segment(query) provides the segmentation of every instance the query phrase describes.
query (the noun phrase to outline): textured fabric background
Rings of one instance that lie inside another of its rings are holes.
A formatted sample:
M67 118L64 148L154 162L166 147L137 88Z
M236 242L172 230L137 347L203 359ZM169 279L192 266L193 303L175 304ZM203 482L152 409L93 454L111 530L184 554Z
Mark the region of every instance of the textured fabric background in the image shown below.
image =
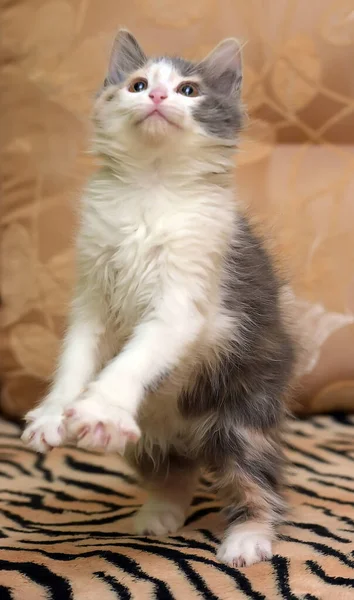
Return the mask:
M10 415L19 415L42 394L51 375L63 329L72 279L72 241L75 228L75 207L83 182L93 165L85 152L89 133L89 116L94 92L102 80L110 44L118 26L126 25L138 36L148 53L179 53L191 58L201 57L224 36L236 35L245 41L245 97L251 117L241 145L237 174L241 197L269 235L278 260L292 278L299 324L309 340L309 355L302 381L301 403L309 410L327 409L334 405L354 408L354 80L354 0L198 0L100 0L6 0L0 8L1 45L0 49L1 279L1 318L0 359L2 383L1 407Z

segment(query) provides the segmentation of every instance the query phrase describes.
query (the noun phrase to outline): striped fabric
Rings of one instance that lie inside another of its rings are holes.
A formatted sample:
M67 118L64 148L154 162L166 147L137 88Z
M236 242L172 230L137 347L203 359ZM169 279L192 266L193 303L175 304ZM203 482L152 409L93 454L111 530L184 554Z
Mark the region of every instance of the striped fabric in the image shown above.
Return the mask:
M70 448L56 450L47 456L36 455L20 443L18 426L4 422L0 424L1 461L0 468L0 600L108 600L123 599L199 600L238 599L267 600L352 600L354 594L354 417L337 415L289 422L286 440L287 453L290 461L287 493L292 510L276 544L272 561L237 570L218 563L215 555L222 524L218 513L219 505L213 495L208 477L202 477L184 528L176 535L165 538L139 537L131 534L131 519L144 497L126 466L115 456L104 456Z

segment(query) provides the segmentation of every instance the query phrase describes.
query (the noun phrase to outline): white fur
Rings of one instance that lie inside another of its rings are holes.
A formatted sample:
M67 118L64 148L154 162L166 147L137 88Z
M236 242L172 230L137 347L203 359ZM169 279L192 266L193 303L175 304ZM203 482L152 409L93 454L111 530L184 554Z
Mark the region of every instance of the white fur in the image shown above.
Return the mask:
M273 535L272 528L266 524L249 521L241 525L233 526L227 533L223 542L218 551L217 555L219 559L233 567L239 567L248 566L261 561L270 559L272 556L272 541Z
M98 99L95 110L95 149L103 157L103 165L89 185L83 198L81 226L78 236L78 280L70 322L52 391L39 407L28 415L29 424L22 437L32 448L41 451L74 438L86 447L124 451L126 441L139 438L139 412L147 390L161 377L177 369L188 369L190 351L197 343L199 351L222 338L227 321L220 308L218 266L228 245L235 220L234 195L230 185L233 148L229 142L208 137L193 119L191 108L200 98L187 98L174 91L182 78L164 61L148 66L137 74L148 78L152 85L163 83L170 92L164 109L176 127L157 117L138 123L151 101L147 93L133 94L127 91L128 86L108 88Z
M96 365L97 341L103 330L97 314L90 311L90 307L82 304L79 310L73 310L72 322L69 326L63 345L63 349L55 380L51 391L45 400L41 405L27 414L26 419L29 423L23 434L23 439L29 446L38 451L44 452L51 447L61 445L65 440L64 417L64 408L78 398L94 374Z

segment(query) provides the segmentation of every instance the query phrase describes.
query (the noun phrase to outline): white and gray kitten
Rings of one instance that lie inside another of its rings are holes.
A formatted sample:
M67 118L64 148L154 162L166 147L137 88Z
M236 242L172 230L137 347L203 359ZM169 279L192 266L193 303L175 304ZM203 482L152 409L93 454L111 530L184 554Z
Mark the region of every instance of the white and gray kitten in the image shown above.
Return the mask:
M219 489L228 494L230 523L217 556L233 566L248 565L270 557L275 524L281 521L284 505L281 494L282 454L279 435L285 411L284 399L293 370L294 350L280 310L280 288L269 257L239 210L231 181L237 136L242 124L241 86L242 74L240 47L235 39L227 39L197 65L179 58L148 59L130 32L120 30L113 47L108 74L94 106L94 150L101 159L101 167L89 184L82 198L81 224L77 240L77 284L60 361L51 391L41 404L29 413L23 439L30 447L42 452L74 439L80 447L123 453L141 474L151 496L136 517L136 532L162 535L175 531L183 524L201 465L214 473Z

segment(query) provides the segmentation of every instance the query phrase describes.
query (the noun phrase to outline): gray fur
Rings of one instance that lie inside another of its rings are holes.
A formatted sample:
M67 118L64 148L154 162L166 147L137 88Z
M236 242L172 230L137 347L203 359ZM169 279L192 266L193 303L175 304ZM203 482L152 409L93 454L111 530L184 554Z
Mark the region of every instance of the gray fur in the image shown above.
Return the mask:
M280 308L279 292L281 287L269 257L258 237L253 233L245 218L241 217L235 226L235 239L224 262L223 273L223 307L235 320L235 328L229 332L229 346L217 352L217 359L210 364L200 363L179 399L179 410L188 423L195 423L195 433L192 442L187 440L182 451L171 446L168 457L155 448L153 461L143 452L139 460L147 469L149 478L165 476L169 471L171 459L175 470L179 462L181 468L189 461L204 466L213 473L218 486L226 491L230 499L229 519L241 521L265 517L275 523L281 520L285 506L282 496L282 482L284 463L280 434L286 413L285 401L294 368L295 346L284 326ZM253 498L251 503L244 491L251 485ZM199 435L199 426L203 423L203 435Z
M120 30L114 41L110 58L108 72L104 85L113 85L121 83L129 74L142 67L147 62L147 58L134 36L129 32L125 30Z
M220 352L218 362L210 368L202 365L192 390L187 390L180 400L181 411L186 416L200 416L217 407L219 422L230 424L231 420L236 420L237 425L245 428L250 427L266 431L280 423L284 414L282 398L286 392L294 361L294 350L292 342L283 325L279 304L279 285L268 255L244 218L237 223L237 235L225 259L223 288L224 304L229 314L235 317L237 328L230 340L229 350Z
M198 107L194 112L193 116L209 134L222 138L233 139L237 133L241 130L243 122L243 109L240 96L242 78L240 73L228 69L223 72L216 74L208 68L204 61L201 63L194 63L179 57L162 57L154 60L169 60L175 68L182 76L187 78L197 76L201 78L201 89L203 96L202 100Z
M184 391L179 400L180 410L187 419L202 419L211 414L215 415L211 429L206 434L198 449L199 458L223 481L246 478L257 488L262 501L266 498L274 519L278 518L284 506L280 496L283 467L283 456L279 435L285 415L285 400L294 367L295 347L283 324L279 304L279 294L280 286L268 255L246 221L242 219L237 226L237 236L224 262L224 305L228 312L235 317L235 332L231 332L229 349L221 352L213 365L201 365L192 387ZM251 506L240 506L236 503L232 505L235 517L250 513ZM257 448L250 432L259 435L266 442Z
M204 98L193 115L210 134L223 138L233 139L242 127L244 114L241 99L242 77L242 65L240 57L232 57L225 56L225 62L218 57L219 50L225 43L218 46L209 56L196 66L199 73L202 79ZM241 51L238 47L238 55Z
M209 92L194 112L194 117L205 129L210 134L222 138L233 139L236 133L241 130L243 122L243 112L240 104L236 102L215 93L211 87Z
M194 63L190 61L180 57L169 57L163 56L158 59L152 59L154 62L158 60L162 60L171 62L175 69L179 72L181 76L187 78L195 76L198 74L197 67Z

